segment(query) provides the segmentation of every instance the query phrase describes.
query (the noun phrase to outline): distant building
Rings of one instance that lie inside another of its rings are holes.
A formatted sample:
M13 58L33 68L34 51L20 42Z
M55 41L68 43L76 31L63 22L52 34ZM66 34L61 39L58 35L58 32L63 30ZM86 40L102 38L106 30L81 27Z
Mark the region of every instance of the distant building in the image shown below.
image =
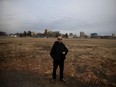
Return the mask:
M75 34L74 33L73 38L77 38L79 37Z
M33 37L37 37L37 34L39 33L35 32L31 32L31 36Z
M113 32L112 37L116 37L116 33L115 35Z
M112 39L116 39L116 34L113 33L112 35Z
M53 31L54 37L56 37L60 35L61 35L60 32L61 31Z
M112 36L106 36L108 35L104 36L99 36L99 38L104 39L112 39Z
M69 33L69 36L73 36L73 33Z
M85 37L85 36L84 32L80 32L80 37Z
M73 33L69 33L68 39L69 38L73 38Z
M7 35L6 32L4 32L0 31L0 36L6 36Z
M40 38L45 38L45 34L41 33L37 33L37 37Z

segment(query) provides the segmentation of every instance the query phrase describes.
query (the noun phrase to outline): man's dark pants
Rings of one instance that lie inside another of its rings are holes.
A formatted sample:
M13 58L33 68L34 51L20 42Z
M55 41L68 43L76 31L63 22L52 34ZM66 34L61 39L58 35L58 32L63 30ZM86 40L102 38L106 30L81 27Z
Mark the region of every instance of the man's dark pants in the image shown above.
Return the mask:
M55 61L53 61L53 79L56 79L56 71L59 65L60 71L60 80L64 79L63 78L63 74L64 66L64 61L59 61L61 62Z

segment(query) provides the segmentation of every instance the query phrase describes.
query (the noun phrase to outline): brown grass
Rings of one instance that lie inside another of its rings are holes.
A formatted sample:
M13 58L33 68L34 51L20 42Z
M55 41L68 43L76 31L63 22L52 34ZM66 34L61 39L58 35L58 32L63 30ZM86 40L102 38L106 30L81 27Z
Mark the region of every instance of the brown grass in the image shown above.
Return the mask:
M114 86L116 86L116 40L98 39L64 39L64 43L65 43L69 50L69 52L65 61L65 69L64 71L65 77L73 77L75 78L79 81L83 83L100 84L105 84L103 85L111 84ZM0 70L23 70L31 72L33 72L43 75L50 74L51 76L52 70L52 59L49 54L50 52L51 47L56 39L50 38L0 38Z

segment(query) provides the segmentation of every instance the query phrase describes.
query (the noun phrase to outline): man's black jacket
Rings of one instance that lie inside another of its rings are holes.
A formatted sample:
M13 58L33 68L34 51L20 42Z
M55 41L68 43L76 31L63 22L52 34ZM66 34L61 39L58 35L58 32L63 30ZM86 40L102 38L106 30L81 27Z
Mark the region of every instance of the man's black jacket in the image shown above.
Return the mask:
M52 49L51 50L50 54L54 61L56 61L61 62L65 60L65 56L67 55L68 51L68 50L62 42L60 42L56 41L53 45ZM62 52L65 52L65 54L62 54Z

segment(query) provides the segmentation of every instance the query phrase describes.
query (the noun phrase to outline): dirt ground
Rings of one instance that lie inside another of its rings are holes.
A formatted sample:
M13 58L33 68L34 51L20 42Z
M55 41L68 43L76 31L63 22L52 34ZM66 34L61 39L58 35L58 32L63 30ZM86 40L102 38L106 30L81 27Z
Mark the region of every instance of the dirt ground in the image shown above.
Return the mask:
M56 39L50 38L0 38L0 87L52 87L50 86L57 87L116 87L116 40L100 39L63 39L63 41L69 50L68 55L66 56L64 72L64 76L67 83L63 83L59 81L59 68L57 71L57 80L55 84L54 84L50 82L52 78L52 59L49 54L51 48L53 44Z

